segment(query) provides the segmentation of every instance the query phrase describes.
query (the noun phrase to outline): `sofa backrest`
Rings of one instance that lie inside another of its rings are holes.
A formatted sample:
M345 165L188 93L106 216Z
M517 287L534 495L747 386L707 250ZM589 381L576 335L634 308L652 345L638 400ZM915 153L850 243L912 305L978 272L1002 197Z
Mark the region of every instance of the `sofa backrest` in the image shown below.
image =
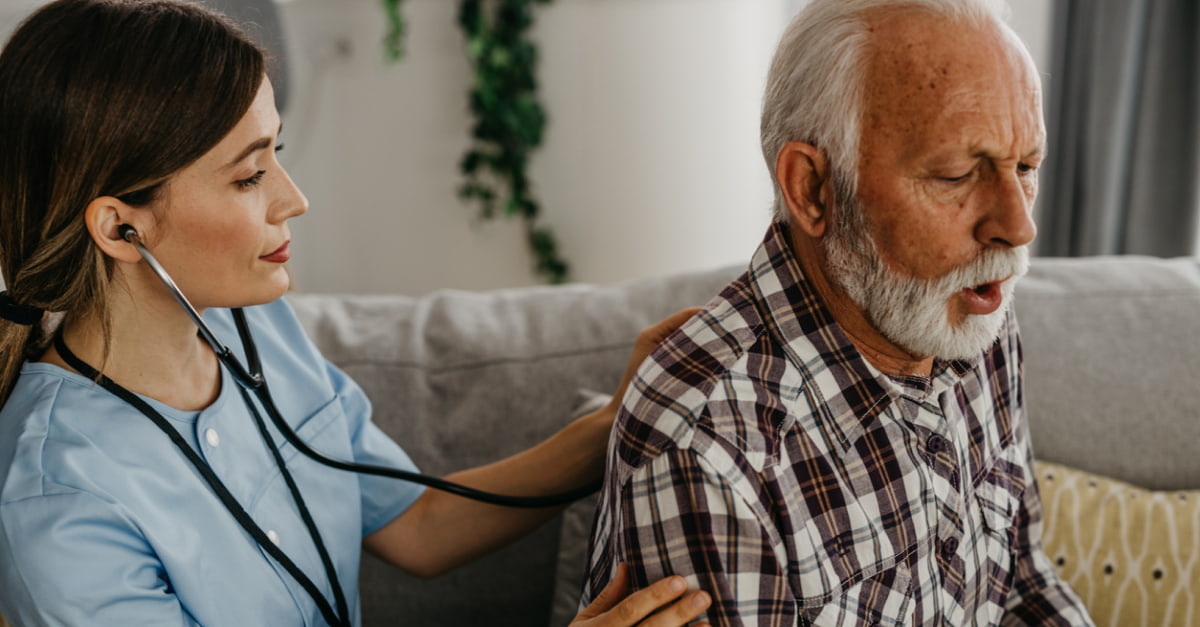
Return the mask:
M1035 259L1029 275L1019 283L1016 304L1024 344L1027 406L1036 457L1157 490L1200 489L1200 294L1200 258L1164 259L1128 256L1082 258Z
M323 353L358 382L373 401L375 423L397 440L424 472L438 475L500 459L541 441L562 427L579 401L581 388L611 392L619 381L638 331L685 306L703 304L737 273L735 268L612 287L573 286L524 288L481 293L445 291L427 297L294 295L288 298ZM364 557L360 588L365 625L529 627L548 624L554 584L559 528L557 519L517 543L432 581L414 579L370 557Z

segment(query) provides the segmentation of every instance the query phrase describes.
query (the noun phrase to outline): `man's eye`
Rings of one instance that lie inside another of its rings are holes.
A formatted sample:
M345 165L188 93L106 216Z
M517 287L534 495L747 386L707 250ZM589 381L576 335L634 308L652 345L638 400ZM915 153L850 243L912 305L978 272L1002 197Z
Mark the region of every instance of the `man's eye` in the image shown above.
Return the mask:
M940 181L950 184L959 184L965 182L971 178L973 172L968 172L968 173L958 176L940 177Z

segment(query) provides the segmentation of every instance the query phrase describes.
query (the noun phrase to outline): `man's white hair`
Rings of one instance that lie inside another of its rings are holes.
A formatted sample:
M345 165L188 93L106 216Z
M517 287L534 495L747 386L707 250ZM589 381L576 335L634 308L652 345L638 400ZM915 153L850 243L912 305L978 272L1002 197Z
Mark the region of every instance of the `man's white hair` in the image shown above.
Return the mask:
M800 141L811 144L825 153L842 193L853 193L857 188L857 164L863 96L865 91L866 61L870 34L867 19L874 11L884 9L911 9L924 10L956 20L980 24L993 23L1005 28L1010 9L1004 0L812 0L788 25L775 54L768 75L761 120L761 139L764 156L775 187L775 215L777 220L787 221L788 212L775 172L776 157L787 142Z

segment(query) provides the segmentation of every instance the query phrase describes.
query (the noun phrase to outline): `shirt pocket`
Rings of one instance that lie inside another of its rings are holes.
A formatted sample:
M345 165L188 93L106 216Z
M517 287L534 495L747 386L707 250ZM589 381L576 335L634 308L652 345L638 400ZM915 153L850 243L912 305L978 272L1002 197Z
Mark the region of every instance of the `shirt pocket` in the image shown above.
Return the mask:
M979 511L979 519L988 535L997 540L1012 544L1024 486L1022 469L1008 460L1003 454L983 475L975 488L975 498Z
M304 455L287 440L279 441L280 435L274 433L279 451L304 500L346 592L351 593L352 574L357 572L361 538L360 494L357 475L319 464ZM332 585L327 576L324 564L283 475L272 461L273 473L262 479L262 492L247 511L269 538L321 591L326 600L333 604ZM341 403L336 398L297 422L289 421L300 440L323 455L341 460L351 460L352 452L343 420L344 413ZM324 625L316 604L304 588L263 546L259 550L290 594L296 609L304 618L304 625Z
M299 439L309 447L322 455L342 461L351 461L352 452L348 436L344 429L332 428L337 421L345 415L340 400L336 397L297 423L288 422ZM276 443L285 462L289 462L300 452L288 439L284 438ZM287 422L287 416L283 417Z
M979 536L975 557L989 575L980 579L989 582L988 596L995 599L1003 599L1007 597L1014 575L1013 566L1018 527L1018 520L1024 488L1023 470L1002 456L989 469L975 488L975 503L978 509L978 518L982 532Z
M899 564L893 567L866 578L848 587L820 606L801 607L798 624L802 626L875 627L896 627L912 625L915 612L912 577L908 564Z
M790 579L796 603L799 625L835 625L840 626L911 625L915 608L911 566L911 561L930 540L927 533L920 529L902 543L877 529L870 533L863 531L863 526L850 523L853 529L824 541L820 533L812 524L796 536L795 554L802 558L792 563ZM865 513L856 503L851 511ZM908 513L913 516L924 516L917 510ZM867 518L850 518L864 524Z

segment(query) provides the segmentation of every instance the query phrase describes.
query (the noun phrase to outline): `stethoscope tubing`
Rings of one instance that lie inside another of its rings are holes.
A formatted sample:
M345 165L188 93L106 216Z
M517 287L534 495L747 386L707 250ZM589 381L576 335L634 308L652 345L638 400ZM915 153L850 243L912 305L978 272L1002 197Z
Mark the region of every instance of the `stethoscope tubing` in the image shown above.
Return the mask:
M74 369L139 411L164 433L193 467L231 515L258 546L272 557L292 576L314 601L328 624L337 627L349 627L349 611L337 575L324 543L303 499L261 417L251 401L250 394L243 386L238 388L248 409L252 414L265 445L270 450L291 493L307 529L322 560L338 609L333 608L314 582L268 536L246 511L212 469L165 418L144 400L105 376L78 357L67 347L61 333L54 335L54 345L60 356Z
M175 300L181 305L198 328L201 336L213 349L223 366L228 369L237 383L255 394L265 408L270 419L286 440L305 456L331 468L362 474L387 477L419 484L462 497L499 506L519 508L543 508L567 505L597 491L600 487L598 483L562 493L543 496L520 496L500 494L484 491L440 478L397 468L350 462L332 458L312 448L297 435L278 410L268 389L259 363L253 337L240 309L234 310L239 336L247 356L248 367L243 367L231 350L219 341L214 333L162 266L141 242L135 230L127 225L121 225L118 232L122 238L134 244L139 253Z
M235 380L263 438L284 478L320 556L335 597L336 609L328 602L312 580L273 543L236 500L212 470L161 415L139 397L103 375L69 351L60 333L55 336L55 344L61 356L74 368L143 413L172 440L247 533L300 583L317 605L322 615L330 625L345 626L350 622L348 606L331 559L303 498L261 417L250 400L250 393L256 397L283 438L305 456L323 465L340 470L404 480L463 497L499 506L527 508L541 508L565 505L596 491L599 485L588 486L560 494L536 497L516 496L491 493L439 478L397 468L349 462L329 457L311 447L298 436L279 411L268 388L250 329L243 310L235 307L232 312L248 365L244 368L229 348L223 345L162 266L141 242L135 230L126 224L117 228L120 237L134 244L140 255L195 324L203 338Z

